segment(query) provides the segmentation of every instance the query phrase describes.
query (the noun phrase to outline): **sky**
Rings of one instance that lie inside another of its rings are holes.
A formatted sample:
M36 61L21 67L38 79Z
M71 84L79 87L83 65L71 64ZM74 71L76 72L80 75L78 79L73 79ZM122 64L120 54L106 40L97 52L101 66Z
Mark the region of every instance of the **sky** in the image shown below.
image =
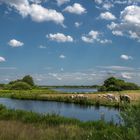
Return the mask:
M140 5L140 0L0 0L0 83L8 83L9 81L21 78L26 75L32 75L37 85L87 85L102 84L105 79L111 76L114 76L130 82L134 82L140 85Z

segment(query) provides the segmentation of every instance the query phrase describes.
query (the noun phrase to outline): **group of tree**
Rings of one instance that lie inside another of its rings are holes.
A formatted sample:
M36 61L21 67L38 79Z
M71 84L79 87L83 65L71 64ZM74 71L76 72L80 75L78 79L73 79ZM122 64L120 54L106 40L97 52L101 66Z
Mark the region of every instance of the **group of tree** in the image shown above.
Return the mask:
M128 82L123 81L125 80L118 79L114 77L111 77L105 80L103 85L99 88L99 91L116 91L131 90L139 90L140 88L137 84Z
M32 77L29 75L24 76L22 79L19 79L12 81L7 84L0 84L0 89L4 89L15 90L29 90L35 87L34 81Z

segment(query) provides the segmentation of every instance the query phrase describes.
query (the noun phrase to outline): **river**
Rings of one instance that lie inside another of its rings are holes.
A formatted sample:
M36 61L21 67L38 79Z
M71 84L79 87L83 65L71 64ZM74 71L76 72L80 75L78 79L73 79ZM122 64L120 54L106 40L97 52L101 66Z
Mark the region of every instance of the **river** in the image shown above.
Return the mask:
M42 114L49 113L53 113L58 114L61 116L67 117L70 118L74 118L78 119L82 121L95 121L103 119L104 120L108 122L113 120L115 123L119 123L120 122L119 115L119 110L114 108L99 106L101 107L90 106L80 105L71 103L67 103L51 101L46 101L22 100L6 98L0 98L0 104L2 104L11 109L18 109L22 110L31 111L38 113L44 113Z

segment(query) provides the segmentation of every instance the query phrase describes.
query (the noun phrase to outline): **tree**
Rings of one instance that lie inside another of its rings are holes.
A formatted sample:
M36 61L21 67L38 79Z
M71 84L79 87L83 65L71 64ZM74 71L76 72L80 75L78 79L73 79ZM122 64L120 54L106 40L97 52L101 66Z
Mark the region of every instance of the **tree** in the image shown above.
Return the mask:
M27 75L23 77L22 81L29 84L30 86L34 86L35 85L33 79L30 75Z
M118 79L114 77L111 77L109 78L108 79L104 81L104 86L106 87L110 87L111 85L116 86L120 86L126 82L123 80Z
M115 91L130 90L136 90L140 89L139 86L134 83L130 83L123 81L125 80L118 79L114 77L111 77L107 79L104 81L104 83L99 90L100 91Z

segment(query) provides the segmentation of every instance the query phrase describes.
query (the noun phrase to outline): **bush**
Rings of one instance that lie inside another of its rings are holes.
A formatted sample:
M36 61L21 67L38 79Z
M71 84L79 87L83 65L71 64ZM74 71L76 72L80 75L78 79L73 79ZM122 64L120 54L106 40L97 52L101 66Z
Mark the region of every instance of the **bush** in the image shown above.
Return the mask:
M121 88L124 90L139 90L140 89L139 86L133 83L125 83Z
M5 88L5 84L0 84L0 89L4 89Z
M18 79L17 80L11 81L10 80L9 85L14 84L18 82L22 82L22 80Z
M31 86L28 84L24 82L14 82L16 83L11 84L9 88L12 90L27 90L31 89Z
M125 80L118 79L114 77L109 77L111 78L106 79L104 82L103 86L100 87L99 91L115 91L130 90L136 90L140 89L140 87L134 83L130 83L123 81Z

